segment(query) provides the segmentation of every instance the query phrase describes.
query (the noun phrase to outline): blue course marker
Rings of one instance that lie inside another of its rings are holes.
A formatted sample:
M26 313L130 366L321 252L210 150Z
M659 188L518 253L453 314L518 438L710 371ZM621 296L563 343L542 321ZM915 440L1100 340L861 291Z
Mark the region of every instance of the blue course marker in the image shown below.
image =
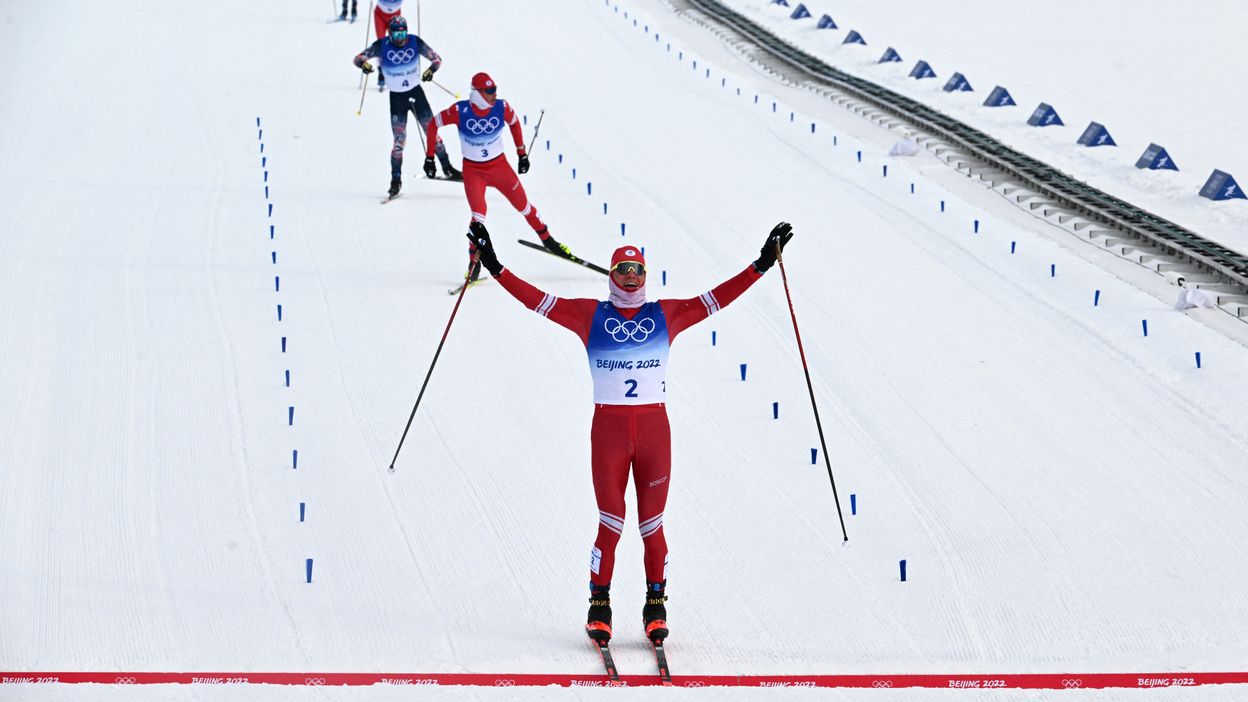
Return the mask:
M275 292L280 292L280 276L275 276Z
M276 305L277 309L277 318L279 322L282 321L282 307L281 303Z
M817 463L817 456L818 448L811 448L811 464L813 465Z
M740 372L741 380L744 381L746 380L747 370L747 364L743 363L740 366Z
M621 236L625 236L626 226L625 222L621 222L620 226Z
M604 201L603 204L603 215L606 215L608 212L608 203Z
M306 502L299 502L299 520L301 523L305 521L306 507Z
M900 580L905 583L907 579L907 563L905 559L901 559L899 563L900 569Z
M779 402L773 402L772 406L773 412L773 419L778 419L779 406Z
M306 558L306 582L310 584L312 582L313 560L312 558Z
M666 286L666 271L664 270L662 271L661 272L661 284L662 286Z
M289 405L288 410L288 426L293 426L293 421L294 407Z
M1199 370L1202 367L1201 352L1197 351L1195 354L1195 360L1196 366Z
M292 451L292 469L297 469L297 465L298 453L297 449Z
M712 346L716 346L717 340L717 332L713 330L712 329L711 336L711 344Z
M1094 291L1094 307L1099 306L1099 300L1101 293L1100 289Z
M1051 264L1050 269L1051 277L1055 277L1055 264Z
M276 252L272 250L271 255L272 263L276 265Z
M1142 324L1143 336L1146 337L1148 336L1148 323L1146 319L1142 320Z
M941 200L940 203L940 210L942 213L945 212L946 206L945 200Z
M856 515L856 493L851 493L850 497L851 515Z
M587 195L592 195L592 182L587 182Z
M275 227L274 225L270 225L270 239L274 239L275 235Z
M978 219L973 220L973 233L978 233L979 231L980 223Z
M281 349L282 353L286 353L287 343L287 337L283 336L281 338Z
M1012 254L1014 254L1016 250L1016 241L1012 241L1011 243L1010 252Z

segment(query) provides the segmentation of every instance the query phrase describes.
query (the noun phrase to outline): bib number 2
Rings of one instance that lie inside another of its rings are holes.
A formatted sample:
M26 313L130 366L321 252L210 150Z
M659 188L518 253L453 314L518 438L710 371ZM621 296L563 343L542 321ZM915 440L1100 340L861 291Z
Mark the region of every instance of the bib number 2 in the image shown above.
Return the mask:
M636 393L636 389L638 384L636 380L628 379L623 382L629 387L625 394L624 397L635 398L639 396Z

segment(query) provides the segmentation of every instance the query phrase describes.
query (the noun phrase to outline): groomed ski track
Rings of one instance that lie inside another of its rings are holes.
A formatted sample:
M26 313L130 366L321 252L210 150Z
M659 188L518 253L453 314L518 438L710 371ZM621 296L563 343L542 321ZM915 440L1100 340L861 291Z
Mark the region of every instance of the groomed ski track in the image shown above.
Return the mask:
M26 671L299 671L314 679L336 672L441 671L453 676L599 676L600 661L584 637L585 566L596 517L587 465L591 393L581 344L489 283L469 289L393 476L385 469L454 301L444 293L463 275L467 209L460 186L419 178L420 141L410 120L404 196L382 209L390 141L385 97L370 92L361 118L352 59L365 27L331 23L301 2L261 3L140 3L124 12L87 1L8 7L0 38L14 71L0 86L0 327L0 671ZM1245 669L1245 518L1248 349L1207 316L1173 313L1169 289L969 188L934 159L886 160L889 138L811 95L781 87L654 0L628 2L424 2L423 32L447 62L438 81L463 92L473 72L488 69L531 128L540 107L547 111L524 185L555 236L581 257L601 264L622 241L646 246L650 297L694 297L745 267L776 220L796 224L786 263L851 540L843 546L810 410L778 270L674 345L669 376L674 468L665 528L671 549L669 654L675 679L914 675L998 679L1013 675L1169 677ZM403 687L131 685L0 685L0 699L399 699ZM528 229L503 199L491 194L489 223L503 263L543 289L565 297L603 297L603 277L514 244ZM623 677L653 674L653 657L640 632L640 548L632 513L617 558L615 659ZM812 699L1039 699L1040 691L869 689L765 692ZM1076 690L1071 699L1236 700L1243 684L1185 690ZM597 690L422 688L435 699L599 699ZM88 32L49 49L46 32L68 13ZM716 698L753 699L759 690L721 688ZM635 699L699 691L629 690ZM435 110L453 99L431 88ZM79 84L47 80L86 72Z

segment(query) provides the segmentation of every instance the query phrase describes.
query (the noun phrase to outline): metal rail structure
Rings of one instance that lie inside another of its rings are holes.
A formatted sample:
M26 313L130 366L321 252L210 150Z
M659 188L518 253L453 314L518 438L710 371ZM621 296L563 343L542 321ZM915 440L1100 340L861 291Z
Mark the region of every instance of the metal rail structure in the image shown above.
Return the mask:
M800 50L716 0L683 0L686 4L782 63L820 83L935 137L1041 195L1055 205L1090 221L1115 230L1180 259L1186 259L1240 290L1239 295L1248 294L1248 256L1202 237L1194 232L1071 177L1044 163L1012 149L982 132L916 101L864 79L845 73Z

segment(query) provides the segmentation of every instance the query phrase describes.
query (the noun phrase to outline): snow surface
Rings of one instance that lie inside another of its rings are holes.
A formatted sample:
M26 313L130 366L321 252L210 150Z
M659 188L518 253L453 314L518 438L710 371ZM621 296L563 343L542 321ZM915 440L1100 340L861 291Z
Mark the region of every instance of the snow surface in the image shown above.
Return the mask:
M1003 3L992 0L961 0L955 5L936 2L877 2L873 0L809 0L810 19L790 20L796 0L787 8L762 0L723 0L726 4L834 66L887 87L959 119L1075 177L1243 253L1248 253L1248 200L1215 202L1196 196L1214 169L1231 173L1241 185L1248 183L1248 93L1243 82L1242 38L1248 34L1248 4L1237 2L1176 3L1165 0L1054 0L1042 3ZM1135 169L1137 158L1154 142L1166 147L1181 172ZM1075 143L1092 120L1104 124L1119 146L1086 148ZM1042 101L1053 105L1066 126L1030 127L1025 121ZM989 109L982 102L997 85L1007 88L1018 105ZM941 89L956 71L965 74L975 91L947 93ZM937 78L917 80L907 76L920 58L931 63ZM887 47L894 47L904 60L900 63L877 63ZM841 44L851 29L862 34L868 45ZM815 23L826 12L839 28L818 30Z
M404 198L380 208L390 141L384 97L369 92L362 117L353 67L364 26L328 24L304 2L140 3L127 10L76 1L5 6L0 45L13 70L0 84L0 328L0 615L0 669L597 673L599 664L582 633L587 555L597 522L588 471L589 383L581 344L489 283L468 291L393 475L385 471L455 300L444 294L462 272L467 208L458 185L420 179L418 146L409 147ZM809 458L818 443L778 270L674 345L669 374L674 466L666 523L672 552L669 652L677 674L1237 670L1247 653L1243 502L1248 488L1248 350L1217 310L1171 311L1175 289L1010 208L929 158L886 159L892 136L805 92L780 86L656 0L612 8L570 0L424 4L423 33L447 61L439 82L462 91L474 71L488 69L530 126L547 110L525 186L557 238L600 263L623 240L647 246L652 296L694 297L747 265L776 220L796 224L785 261L851 540L842 546L826 472ZM0 688L0 699L393 699L395 689L19 687ZM512 243L532 234L503 199L492 194L490 223L504 264L559 296L605 296L603 278ZM641 604L640 538L626 530L616 573L617 663L626 673L651 671L650 651L628 624ZM694 691L422 689L439 699L651 698ZM771 690L799 699L1042 699L1030 692ZM1244 690L1077 691L1070 699L1228 699ZM45 31L67 12L91 31L48 52ZM47 78L90 65L90 78L71 88ZM255 118L261 117L270 199L266 202ZM715 689L716 699L754 699L758 691Z

